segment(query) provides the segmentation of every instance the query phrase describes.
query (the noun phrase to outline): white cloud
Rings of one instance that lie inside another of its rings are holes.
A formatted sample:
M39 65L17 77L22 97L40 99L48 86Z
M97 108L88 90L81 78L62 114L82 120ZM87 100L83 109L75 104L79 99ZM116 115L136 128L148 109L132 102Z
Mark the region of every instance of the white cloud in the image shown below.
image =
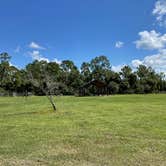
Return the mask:
M19 69L21 68L16 65L10 62L9 61L9 65L12 66L17 67L15 68Z
M132 66L135 68L139 67L138 66L143 64L143 62L138 59L134 59L136 60L132 60Z
M31 42L29 45L30 48L35 49L44 50L45 48L37 43L35 42Z
M144 57L144 59L142 60L133 60L132 62L132 66L136 68L137 67L141 64L145 65L149 67L151 67L157 71L158 72L164 72L166 75L166 49L163 49L161 50L156 54Z
M55 58L53 61L54 62L58 63L56 64L61 64L63 62Z
M165 25L166 25L166 0L157 0L157 3L156 1L155 6L152 13L155 17L156 15L156 20L159 24L160 26Z
M31 56L33 60L44 61L49 62L47 63L52 62L56 62L57 64L61 64L61 61L55 58L56 59L50 60L49 59L44 57L40 52L41 51L35 50L31 51L33 52L29 52L27 53Z
M124 45L124 43L120 41L118 41L115 43L115 47L118 48L122 48Z
M33 50L35 51L29 52L29 55L31 55L32 59L40 61L43 61L41 60L49 62L49 59L42 56L38 50Z
M17 46L15 50L14 51L15 53L19 53L21 48L20 46Z
M144 57L144 59L142 60L136 59L131 62L131 63L134 69L140 65L144 65L150 67L151 67L156 70L154 71L160 72L164 72L166 75L166 33L164 34L159 33L154 30L150 31L145 31L147 30L140 32L139 33L140 39L134 42L136 44L136 48L141 49L153 50L157 50L158 52L155 54ZM157 0L155 4L155 6L152 12L152 14L156 17L156 21L162 26L166 26L166 0Z
M136 41L135 40L136 48L140 48L145 49L152 50L164 48L166 45L166 34L160 35L162 34L158 33L154 30L153 30L149 32L147 31L145 31L139 32L140 39Z
M118 65L116 66L112 66L112 70L115 72L120 72L121 70L125 65Z

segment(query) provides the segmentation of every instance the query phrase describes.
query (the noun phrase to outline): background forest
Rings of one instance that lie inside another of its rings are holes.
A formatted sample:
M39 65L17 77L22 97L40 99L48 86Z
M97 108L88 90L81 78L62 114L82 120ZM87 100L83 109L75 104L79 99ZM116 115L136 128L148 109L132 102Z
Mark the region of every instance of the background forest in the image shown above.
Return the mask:
M69 60L64 60L59 64L55 62L39 61L36 60L31 63L27 64L24 69L20 69L15 66L10 65L11 56L6 52L0 54L0 95L26 95L30 94L37 95L43 95L47 94L58 95L79 95L79 89L85 84L93 80L97 80L101 81L106 84L109 89L109 94L131 94L135 93L139 94L148 93L160 93L166 91L166 82L164 73L158 73L154 71L151 67L140 65L137 70L133 70L130 66L124 66L121 70L121 72L115 72L111 70L111 65L109 59L105 56L100 56L96 57L89 62L83 62L80 69L75 65L73 61ZM86 95L95 95L96 89L90 86L86 90Z

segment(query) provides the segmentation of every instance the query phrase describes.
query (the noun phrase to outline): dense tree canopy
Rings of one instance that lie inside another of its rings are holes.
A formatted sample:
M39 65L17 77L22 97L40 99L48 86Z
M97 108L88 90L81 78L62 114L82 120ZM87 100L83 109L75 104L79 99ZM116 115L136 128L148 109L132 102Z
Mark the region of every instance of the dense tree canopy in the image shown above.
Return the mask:
M7 53L0 53L0 94L7 95L12 95L13 93L19 95L26 95L29 93L36 95L45 95L48 93L54 95L77 95L79 92L79 88L85 84L93 80L97 80L101 81L109 87L109 94L140 93L157 93L166 91L166 84L165 75L162 73L157 73L150 67L140 65L134 72L130 66L124 66L119 73L111 70L111 66L109 61L107 57L102 55L97 57L93 59L89 62L83 62L81 66L80 71L77 67L71 60L65 60L58 64L55 62L37 61L36 59L34 62L30 63L23 69L19 69L14 66L10 65L10 60L11 56ZM94 95L96 91L94 87L88 87L86 93L88 95Z

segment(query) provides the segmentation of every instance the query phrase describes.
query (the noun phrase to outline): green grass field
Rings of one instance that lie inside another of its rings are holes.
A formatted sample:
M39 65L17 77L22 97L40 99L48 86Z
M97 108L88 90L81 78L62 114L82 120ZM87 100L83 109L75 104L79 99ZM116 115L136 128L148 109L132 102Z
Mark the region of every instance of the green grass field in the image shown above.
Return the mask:
M162 94L160 95L121 95L97 97L56 97L55 99L58 109L56 113L52 112L50 105L46 97L29 97L26 99L22 97L15 97L11 98L5 97L0 97L0 165L7 166L39 166L37 165L43 166L47 165L54 166L108 166L130 165L133 166L166 166L166 95Z

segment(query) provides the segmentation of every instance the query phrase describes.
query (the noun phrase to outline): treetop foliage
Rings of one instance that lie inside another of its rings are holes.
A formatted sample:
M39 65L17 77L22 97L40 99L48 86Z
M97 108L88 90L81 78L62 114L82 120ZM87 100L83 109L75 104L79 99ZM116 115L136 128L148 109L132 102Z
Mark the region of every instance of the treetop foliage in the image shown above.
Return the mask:
M45 95L44 91L49 89L49 93L56 95L78 95L80 87L92 80L98 80L104 82L109 88L109 94L140 93L151 93L166 92L166 84L165 77L163 73L157 73L150 67L142 65L139 66L136 71L129 66L124 66L119 73L111 70L111 65L109 59L104 55L96 57L89 62L83 62L81 66L80 71L77 67L71 60L64 60L60 65L55 62L38 61L36 60L29 64L23 69L19 69L15 66L11 66L9 62L11 57L6 53L1 53L0 56L0 95L2 90L9 94L13 94L13 92L19 94L31 93L35 95ZM91 86L86 89L86 95L94 95L96 91L95 87Z

